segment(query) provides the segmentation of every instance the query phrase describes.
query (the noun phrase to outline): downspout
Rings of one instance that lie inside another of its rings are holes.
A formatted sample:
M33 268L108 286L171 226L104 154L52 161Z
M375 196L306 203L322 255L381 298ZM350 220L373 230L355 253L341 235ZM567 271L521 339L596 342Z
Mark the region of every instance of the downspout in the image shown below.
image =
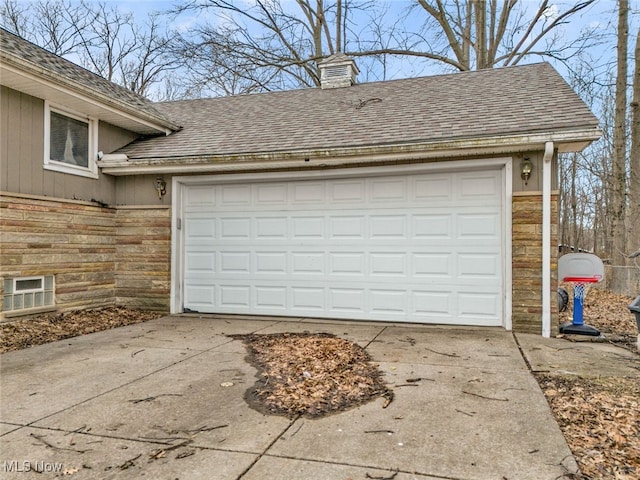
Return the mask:
M551 335L551 170L551 162L554 152L554 143L550 141L545 143L545 148L543 157L542 174L543 185L542 198L543 205L542 220L542 336L548 339Z

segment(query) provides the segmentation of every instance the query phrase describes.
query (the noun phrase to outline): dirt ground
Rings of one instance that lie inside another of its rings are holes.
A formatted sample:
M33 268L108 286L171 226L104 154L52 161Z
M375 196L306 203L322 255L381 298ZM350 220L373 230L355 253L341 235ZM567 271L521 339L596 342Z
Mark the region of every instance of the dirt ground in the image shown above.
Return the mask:
M262 388L256 386L249 401L261 400L264 413L292 416L302 415L313 416L336 412L381 396L386 397L388 402L393 400L392 393L385 386L375 364L353 344L338 338L320 335L284 335L274 336L242 336L264 382ZM576 480L634 480L640 478L640 384L636 378L589 378L567 375L538 375L537 379L581 469L581 473L564 476ZM140 311L121 307L111 307L97 310L41 315L28 320L0 324L0 353L29 347L75 336L158 318L161 313ZM584 312L584 322L600 329L607 341L636 352L637 329L634 316L628 310L631 298L592 288L587 291ZM571 285L564 285L570 297L568 309L559 315L560 323L572 320L572 293ZM291 388L290 377L304 375L305 390ZM340 384L350 387L336 388Z

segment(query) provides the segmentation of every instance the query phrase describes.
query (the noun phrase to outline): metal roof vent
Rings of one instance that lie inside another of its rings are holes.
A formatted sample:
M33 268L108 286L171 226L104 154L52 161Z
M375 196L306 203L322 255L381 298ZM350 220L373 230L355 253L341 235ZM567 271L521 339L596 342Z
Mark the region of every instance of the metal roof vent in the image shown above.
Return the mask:
M356 78L359 72L354 60L342 53L330 56L319 64L321 75L321 89L346 87L356 84Z

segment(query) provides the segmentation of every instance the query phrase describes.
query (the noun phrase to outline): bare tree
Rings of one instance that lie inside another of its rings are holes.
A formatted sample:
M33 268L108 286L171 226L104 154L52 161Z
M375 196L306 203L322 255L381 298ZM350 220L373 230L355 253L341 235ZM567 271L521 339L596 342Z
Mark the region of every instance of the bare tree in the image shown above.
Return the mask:
M162 29L159 13L150 13L144 23L137 23L132 13L123 13L115 6L110 6L105 3L94 4L83 2L84 9L93 20L87 28L77 30L77 36L82 39L77 50L83 66L99 74L105 78L120 84L141 95L149 94L151 86L160 80L161 75L178 68L171 53L175 34Z
M75 53L83 40L78 35L78 31L83 31L91 24L93 15L88 15L84 6L67 0L62 0L51 2L24 2L17 0L4 0L0 9L0 22L4 28L58 55L62 56Z
M563 12L548 0L544 0L534 9L529 2L487 0L417 0L412 8L402 11L394 10L395 18L390 17L388 5L373 1L358 0L296 0L292 2L276 2L268 0L191 0L177 9L176 13L197 12L213 20L208 23L198 25L184 35L182 44L194 89L208 87L218 93L244 93L257 90L271 90L320 85L317 62L339 51L357 59L361 72L385 80L392 60L402 58L404 71L419 72L427 66L436 64L448 69L466 70L517 64L532 55L564 60L598 40L593 30L585 31L575 38L562 39L561 27L575 15L591 5L596 0L585 0L573 3ZM226 78L225 87L215 83L214 78Z
M445 38L447 44L441 60L459 70L483 69L517 64L529 56L541 56L564 61L593 40L593 31L584 32L577 38L568 42L561 39L558 33L559 27L569 21L571 17L591 5L596 0L588 0L576 2L564 11L559 11L557 4L545 0L540 2L537 8L531 9L531 3L508 0L501 2L494 0L417 0L419 5L431 20L430 27L435 29L431 38Z
M191 0L178 9L177 13L189 11L206 12L216 21L196 26L185 34L181 43L184 58L193 90L209 88L213 94L244 93L319 85L320 77L317 61L343 50L347 42L347 32L350 14L354 10L365 10L364 4L357 5L347 0L297 0L293 2L276 2L265 0L242 2L230 0Z
M68 0L40 1L24 3L13 0L4 0L0 13L1 22L4 27L58 55L69 56L84 67L139 94L146 95L152 93L151 87L171 71L178 67L173 56L174 33L163 28L159 14L151 12L144 23L137 22L132 14L123 12L113 5L83 1L79 3Z

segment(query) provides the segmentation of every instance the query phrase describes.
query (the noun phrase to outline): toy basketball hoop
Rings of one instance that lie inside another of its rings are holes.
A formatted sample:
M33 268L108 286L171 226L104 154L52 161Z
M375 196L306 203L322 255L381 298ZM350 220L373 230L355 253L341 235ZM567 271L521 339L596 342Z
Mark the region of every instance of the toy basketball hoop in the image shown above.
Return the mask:
M572 322L565 323L560 326L560 333L599 336L601 332L594 327L584 324L583 317L583 309L585 293L585 284L590 283L598 283L604 279L604 265L599 257L595 255L586 253L575 253L571 254L567 254L559 258L558 263L558 275L561 281L574 283L574 292L573 315Z

